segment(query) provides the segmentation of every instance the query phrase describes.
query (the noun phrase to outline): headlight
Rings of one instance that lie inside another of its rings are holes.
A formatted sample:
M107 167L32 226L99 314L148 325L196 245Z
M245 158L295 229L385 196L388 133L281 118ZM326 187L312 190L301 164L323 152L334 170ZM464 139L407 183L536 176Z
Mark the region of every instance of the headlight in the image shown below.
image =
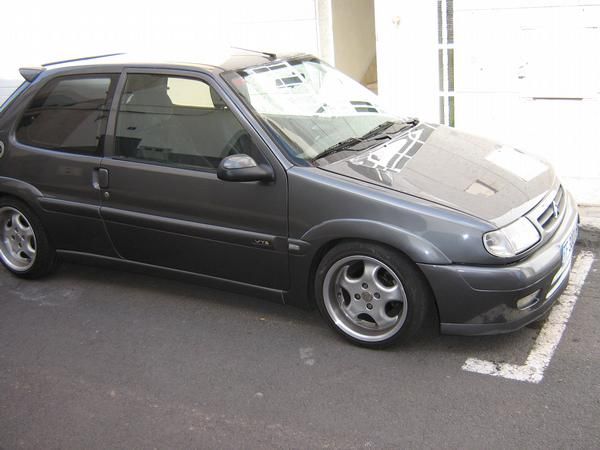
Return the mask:
M528 249L537 243L540 239L540 234L534 225L526 218L523 217L518 220L503 228L484 234L483 239L484 245L487 251L491 254L498 257L512 257Z

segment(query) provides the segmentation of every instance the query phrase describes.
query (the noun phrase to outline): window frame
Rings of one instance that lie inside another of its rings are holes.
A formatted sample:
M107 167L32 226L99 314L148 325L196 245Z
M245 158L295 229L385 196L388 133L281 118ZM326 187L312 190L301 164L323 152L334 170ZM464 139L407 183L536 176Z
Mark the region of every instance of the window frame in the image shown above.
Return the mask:
M17 120L15 120L11 134L16 142L20 145L41 150L63 154L93 157L103 157L106 149L108 137L108 128L113 104L115 97L114 95L119 84L121 75L118 70L113 69L109 71L100 71L71 72L59 73L40 81L34 92L31 92L31 98L27 100L18 115ZM50 84L62 79L84 79L86 78L106 78L110 80L109 89L106 96L105 107L106 118L104 126L104 139L93 153L66 149L58 147L39 146L24 142L17 137L17 133L22 120L32 104L40 93Z
M256 146L257 151L261 159L260 163L265 163L273 166L273 160L268 156L269 150L260 134L242 113L238 106L232 101L231 96L218 82L216 78L209 73L198 70L159 68L129 66L123 68L114 93L107 128L104 149L104 157L133 164L140 164L164 167L174 170L178 170L210 173L216 178L217 169L208 167L179 165L154 161L131 159L115 154L116 134L116 127L121 99L124 93L128 75L154 75L181 78L204 82L218 94L244 130L249 134Z

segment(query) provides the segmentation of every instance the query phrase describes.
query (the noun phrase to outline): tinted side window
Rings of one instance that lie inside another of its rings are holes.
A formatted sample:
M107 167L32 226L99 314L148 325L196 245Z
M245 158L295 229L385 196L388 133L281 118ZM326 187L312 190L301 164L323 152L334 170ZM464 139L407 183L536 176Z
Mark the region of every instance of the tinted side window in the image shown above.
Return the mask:
M256 157L257 151L249 135L225 104L219 95L205 82L188 78L143 74L128 75L125 88L120 101L116 130L115 155L123 158L189 168L204 168L215 169L223 158L231 154L246 153Z
M92 76L70 76L62 77L52 80L38 92L24 114L17 129L16 136L21 143L33 146L70 152L86 154L101 154L109 107L110 94L118 75L94 75Z

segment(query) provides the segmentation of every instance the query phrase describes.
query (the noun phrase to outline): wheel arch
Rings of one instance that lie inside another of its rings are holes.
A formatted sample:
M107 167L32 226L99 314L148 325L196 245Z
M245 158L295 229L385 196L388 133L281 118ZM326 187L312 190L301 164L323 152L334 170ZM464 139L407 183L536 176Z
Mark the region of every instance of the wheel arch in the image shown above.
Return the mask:
M391 247L403 253L414 263L435 264L448 264L452 261L439 249L433 244L422 237L400 227L372 220L358 219L343 219L324 222L310 229L300 239L310 244L314 249L312 253L316 255L324 246L344 240L362 240L378 242Z
M9 196L21 201L34 210L38 215L40 212L40 207L38 199L44 195L36 188L34 186L22 181L6 177L0 177L0 197L5 196Z
M327 252L334 247L344 242L353 241L368 242L385 246L400 254L413 263L430 290L434 304L435 312L439 319L437 301L428 279L417 263L436 264L449 264L451 260L434 245L423 238L398 227L370 220L344 220L329 221L312 228L302 236L302 241L309 243L311 250L307 256L308 262L305 272L306 276L304 286L306 290L300 294L305 298L304 303L311 307L315 305L314 292L314 279L319 263ZM295 300L291 303L300 303Z

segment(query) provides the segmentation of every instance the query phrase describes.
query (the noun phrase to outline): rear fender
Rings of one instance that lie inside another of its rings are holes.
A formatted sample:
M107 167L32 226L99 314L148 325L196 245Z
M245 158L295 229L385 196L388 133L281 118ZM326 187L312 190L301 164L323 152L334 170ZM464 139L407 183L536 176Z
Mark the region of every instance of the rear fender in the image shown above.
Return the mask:
M43 196L39 190L31 184L11 178L5 177L0 177L0 196L5 195L9 195L17 198L23 201L37 212L40 213L41 209L39 202L39 198Z

